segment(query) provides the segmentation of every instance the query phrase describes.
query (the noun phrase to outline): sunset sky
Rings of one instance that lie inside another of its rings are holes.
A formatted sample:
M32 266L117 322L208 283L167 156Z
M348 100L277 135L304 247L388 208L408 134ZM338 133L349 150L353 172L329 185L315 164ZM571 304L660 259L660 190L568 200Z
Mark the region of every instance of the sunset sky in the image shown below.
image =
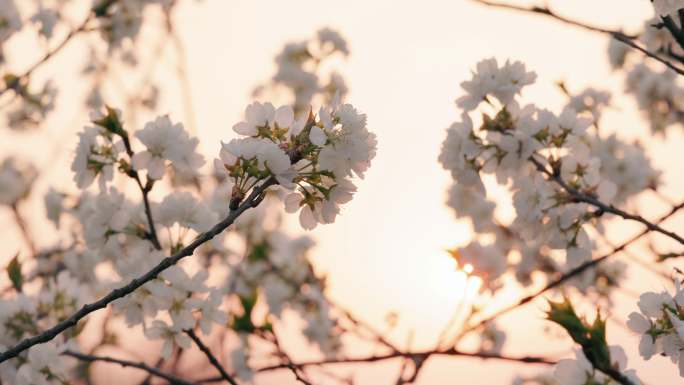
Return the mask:
M311 37L320 27L331 26L348 39L351 56L336 64L346 78L350 91L346 99L368 115L369 128L378 134L378 154L357 195L334 224L319 227L311 233L317 240L314 258L318 272L329 277L331 297L358 316L383 330L387 312L399 313L398 327L389 334L394 342L404 347L413 332L412 349L430 348L463 296L466 284L445 249L466 243L471 234L468 225L458 222L444 203L450 178L436 161L447 127L460 116L454 100L463 93L459 87L479 60L490 57L521 60L538 75L537 83L524 91L523 99L557 111L567 100L554 83L563 80L571 91L580 91L589 86L615 91L613 106L606 114L605 131L644 141L657 165L666 172L664 193L678 201L684 188L684 168L679 165L683 134L675 129L667 139L651 137L632 100L620 95L623 77L611 71L607 61L607 36L581 30L541 17L484 7L465 0L291 1L203 0L181 2L174 15L177 28L185 46L192 101L201 150L209 160L217 155L221 140L233 138L232 125L240 120L254 86L268 79L275 70L273 59L286 42ZM44 192L48 185L72 189L68 170L78 130L87 122L88 113L68 104L68 95L79 95L81 85L70 87L78 71L70 65L84 47L74 42L38 75L45 76L66 73L57 80L63 91L57 116L49 118L47 133L19 135L0 141L0 153L17 153L35 145L46 150L36 155L43 166L55 163L37 189ZM481 361L465 358L440 358L431 360L419 378L417 384L506 384L518 373L535 373L548 367ZM510 334L504 352L513 355L546 355L556 358L568 356L572 345L566 336L549 337L543 330L549 326L543 319L544 301L538 301L501 319L501 324ZM648 0L552 1L548 2L558 13L590 23L612 28L637 29L653 12ZM658 356L647 363L638 356L636 338L616 323L609 323L608 340L625 346L631 363L646 383L667 385L658 377L661 371L678 384L675 366ZM170 113L175 120L188 121L174 68L169 64L155 75L165 83L159 113ZM359 384L393 384L400 361L354 367ZM660 281L639 268L631 268L627 286L632 293L661 288ZM613 316L622 323L636 306L635 297L617 292ZM617 243L639 231L640 227L614 221L609 236ZM0 212L3 243L20 248L8 213ZM652 219L667 208L645 193L639 212ZM497 303L505 304L524 293L516 288L501 293ZM27 208L37 223L43 206L36 201ZM53 236L41 232L36 237L48 245ZM677 219L666 223L673 228L684 223ZM289 346L295 357L299 347ZM276 375L262 380L269 384ZM113 384L111 377L101 383Z

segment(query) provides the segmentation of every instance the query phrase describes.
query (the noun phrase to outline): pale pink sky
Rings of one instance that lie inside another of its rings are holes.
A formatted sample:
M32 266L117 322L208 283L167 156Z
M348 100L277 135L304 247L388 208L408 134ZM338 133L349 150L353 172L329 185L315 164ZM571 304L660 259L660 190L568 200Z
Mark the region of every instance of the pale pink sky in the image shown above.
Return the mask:
M316 229L312 234L319 240L314 259L319 270L328 274L332 297L366 320L382 328L385 313L395 310L400 313L399 327L392 335L396 343L404 345L408 331L415 331L414 347L428 347L448 320L462 293L462 285L443 249L468 241L468 226L458 223L444 204L449 177L436 161L446 128L460 115L453 101L461 93L458 84L467 78L476 61L491 56L521 60L538 73L538 83L524 92L524 99L556 110L566 100L553 83L563 79L571 90L579 91L588 85L620 91L623 77L610 71L606 58L607 38L539 17L486 8L465 0L425 1L323 1L319 0L267 1L204 0L182 2L174 17L186 47L193 101L202 151L211 159L217 152L220 140L232 138L231 125L240 119L253 87L273 74L273 58L285 42L309 37L323 25L338 29L349 41L351 55L341 68L350 88L349 101L368 114L369 128L378 134L379 152L365 180L359 184L359 193L335 224ZM432 360L423 371L418 384L505 384L520 370L530 373L545 368L447 358ZM575 0L549 2L559 12L588 22L610 27L636 28L652 13L648 0ZM567 352L570 345L567 338L549 342L542 330L547 324L542 321L541 301L500 320L510 332L505 353L516 355ZM630 99L616 97L615 108L607 113L605 128L625 136L643 138L660 167L678 158L683 138L676 128L667 141L647 138L648 131ZM75 133L88 119L62 96L59 107L63 112L49 120L48 131L64 150L45 185L69 186L68 166L76 136L61 140L65 132ZM674 365L658 357L647 363L636 355L637 339L613 324L609 330L609 340L623 344L630 355L630 366L639 370L645 382L666 384L658 374L666 373L672 384L680 382ZM166 69L157 75L168 83L159 113L170 112L175 119L186 120L173 70ZM399 361L359 367L359 384L390 384L395 378ZM68 68L83 47L75 43L37 75L50 76ZM684 188L684 170L678 166L666 171L667 192L677 200ZM660 282L640 270L633 269L628 284L631 290L660 289ZM0 153L23 151L43 139L31 136L0 142ZM623 319L635 305L635 299L617 293L615 317ZM631 236L639 227L619 225L612 238L617 241ZM654 218L662 208L646 197L643 214ZM71 83L70 74L59 78L62 89ZM10 221L3 211L0 226L8 228ZM0 237L10 245L18 243L5 233ZM47 165L49 157L44 153L37 156ZM520 294L512 291L504 300L515 298ZM77 95L73 86L63 93Z

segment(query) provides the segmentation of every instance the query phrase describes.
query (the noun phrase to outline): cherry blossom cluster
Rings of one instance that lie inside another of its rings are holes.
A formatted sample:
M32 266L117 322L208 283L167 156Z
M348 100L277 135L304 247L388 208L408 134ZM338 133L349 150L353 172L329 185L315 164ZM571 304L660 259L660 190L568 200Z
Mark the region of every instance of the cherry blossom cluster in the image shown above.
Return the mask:
M71 168L81 195L69 195L50 189L45 196L46 215L59 228L68 228L74 238L72 244L47 251L39 260L20 262L18 258L7 268L17 295L4 301L0 328L8 331L0 345L6 348L65 319L88 301L82 293L101 295L142 275L168 256L183 248L194 234L201 234L238 207L258 185L271 186L261 199L261 207L240 217L234 228L202 246L202 263L184 263L169 267L129 295L113 301L114 316L123 318L129 327L141 327L148 339L163 341L160 356L168 359L178 348L187 349L193 341L188 332L197 329L210 335L213 323L230 327L242 343L232 352L234 370L245 379L251 375L248 362L253 338L274 338L272 322L280 319L284 310L298 312L307 323L302 333L328 355L337 351L340 343L336 317L326 298L324 281L315 273L307 255L314 242L308 237L293 238L281 230L281 204L290 212L298 211L303 228L313 228L318 223L331 223L356 190L352 179L363 176L375 154L376 139L366 128L366 117L349 104L336 103L295 119L293 108L254 103L247 108L246 119L233 127L242 137L223 144L217 161L214 187L210 191L192 184L177 184L174 178L199 181L204 159L197 151L198 140L190 136L181 124L175 123L167 116L160 116L133 132L125 127L120 111L110 108L91 117L92 123L81 131ZM4 363L0 375L4 383L53 383L67 382L73 366L65 351L79 348L72 335L64 334L47 345L34 346L15 360ZM11 189L2 189L3 203L12 205L27 195L36 171L7 159L0 176ZM124 186L126 180L133 180L144 197L135 199ZM166 190L162 199L153 199L150 192L156 187ZM93 193L89 187L97 182L99 192Z
M3 78L5 87L14 91L17 97L9 103L6 119L7 126L11 129L19 131L37 127L54 108L57 94L57 90L51 81L46 81L40 89L36 89L30 85L27 78L19 78L11 74L6 74Z
M112 180L117 169L129 174L133 171L145 171L149 184L161 178L168 169L174 173L192 177L196 176L204 162L203 156L197 153L198 139L190 137L181 124L171 122L168 116L162 116L148 123L140 130L135 133L135 137L145 146L145 150L135 153L132 157L126 154L126 142L129 141L128 134L121 125L120 111L108 109L107 115L93 115L94 125L85 128L79 135L79 141L72 167L76 184L79 188L88 188L97 178L101 191L106 190L107 183Z
M449 192L448 203L459 218L467 218L480 236L469 244L451 252L461 265L471 264L477 274L485 278L485 288L499 289L502 275L511 270L522 284L530 284L533 271L549 273L566 271L590 259L595 243L590 236L591 231L601 231L601 223L594 207L578 199L578 194L610 204L623 204L626 200L644 190L657 185L659 172L655 171L639 145L626 143L614 135L603 138L596 128L603 109L611 99L606 93L590 89L570 98L568 104L559 114L531 105L521 106L517 99L523 87L533 83L536 76L520 62L505 62L502 66L493 58L479 63L471 79L462 84L465 94L456 101L463 110L462 118L448 129L439 160L455 180ZM510 189L516 216L509 225L496 219L497 203L488 197L483 177L489 174L499 184ZM624 273L625 265L619 262L605 265L574 280L573 284L582 290L588 289L597 280L612 286ZM487 108L482 108L482 120L476 124L470 112L479 108L485 101ZM597 287L599 293L609 287Z
M353 176L363 177L375 155L377 142L375 135L366 129L366 116L359 113L352 105L335 103L319 110L318 115L305 114L296 119L292 108L288 106L276 108L269 103L263 104L256 102L245 108L246 120L236 124L233 128L241 137L222 144L219 159L215 159L215 168L224 170L234 183L231 208L240 202L252 187L261 181L272 178L282 187L292 192L284 198L285 210L291 213L299 212L300 224L306 229L314 229L318 224L332 223L340 211L340 206L350 201L356 189L352 181Z
M40 287L27 287L13 299L0 301L0 349L2 350L69 316L89 300L89 290L67 271L62 271L53 279L46 280ZM45 384L56 384L68 382L70 376L69 371L74 368L74 363L59 354L73 344L70 339L81 333L83 324L47 344L32 347L22 359L0 364L0 376L3 382L20 385ZM21 289L21 282L16 283Z
M226 290L230 296L237 299L239 304L231 320L232 328L241 343L232 352L240 378L249 379L253 374L247 362L256 354L257 341L263 338L263 333L272 333L273 324L280 319L289 311L297 313L306 323L302 331L303 335L326 355L333 355L338 351L340 344L337 320L325 295L325 280L316 274L309 258L314 242L309 236L291 236L283 231L280 199L277 193L268 194L261 206L241 217L236 224L235 234L239 234L242 240L240 247L235 251L240 257L228 277ZM255 304L263 304L262 309Z
M296 113L304 112L313 103L330 104L337 94L343 99L348 90L343 77L336 70L326 70L326 64L338 57L347 57L350 52L346 40L336 31L326 27L319 30L314 38L296 42L288 43L275 58L277 69L270 83L259 86L254 92L255 97L267 96L271 98L284 92L288 94L288 101L290 95L294 98L293 107Z
M90 41L90 55L81 74L92 77L92 86L85 103L91 108L102 108L102 91L107 80L107 74L115 59L132 68L138 65L138 45L137 40L149 9L154 8L162 12L170 12L176 1L156 0L93 0L89 6L89 12L82 25L75 25L67 16L73 7L82 6L59 0L45 0L19 3L14 0L4 0L0 6L0 64L8 64L2 75L0 83L0 93L11 92L13 97L7 101L6 125L11 129L20 131L38 127L54 109L58 90L53 79L48 79L40 85L35 83L31 76L33 71L56 54L70 40L92 31L98 31L102 38L100 41ZM5 48L7 42L18 32L24 32L35 35L35 45L50 47L46 52L44 58L26 70L19 70L17 64L10 60L13 56L12 47ZM142 94L135 96L143 107L155 107L158 89L150 80L140 87Z
M631 312L626 325L633 331L641 336L639 347L640 356L649 361L654 355L662 355L668 357L673 363L678 365L680 376L684 377L684 356L681 355L684 344L684 290L679 279L675 279L675 286L673 294L667 291L657 292L647 292L640 295L638 305L640 312Z
M608 51L609 62L614 69L622 69L625 73L625 91L633 96L642 114L650 124L653 132L664 134L668 128L680 124L684 107L684 88L676 72L657 63L645 61L625 44L616 39L611 39L609 44ZM647 51L666 56L680 57L684 52L670 32L662 24L662 19L659 15L665 16L675 14L682 6L681 1L653 1L657 16L645 21L642 29L638 35L638 41Z

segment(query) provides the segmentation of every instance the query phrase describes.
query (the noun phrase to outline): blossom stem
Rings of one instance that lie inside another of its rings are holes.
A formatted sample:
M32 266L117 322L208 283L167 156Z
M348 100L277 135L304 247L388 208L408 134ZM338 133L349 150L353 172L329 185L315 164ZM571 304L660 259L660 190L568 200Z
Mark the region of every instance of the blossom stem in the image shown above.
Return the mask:
M196 383L190 382L169 373L164 372L154 367L145 364L141 362L136 362L113 358L114 357L91 355L68 350L62 353L63 355L72 357L84 362L106 362L120 365L123 367L131 367L146 371L151 375L167 380L172 385L197 385Z
M200 350L204 353L209 360L212 366L214 366L219 372L224 380L232 385L238 385L231 375L227 373L216 357L214 356L210 349L206 346L192 329L185 330L185 332L195 343Z
M66 319L40 334L27 338L10 348L0 353L0 363L17 356L17 355L35 345L47 342L53 339L61 333L70 328L76 326L79 321L91 313L104 308L110 303L131 293L146 283L154 279L162 272L184 258L193 254L194 250L203 244L209 241L229 227L244 212L257 206L263 199L263 194L267 188L278 183L275 178L270 178L253 190L249 197L234 210L230 211L226 217L209 230L199 235L189 244L174 254L163 259L160 263L144 274L134 279L126 285L111 291L99 300L85 305Z
M147 235L149 239L157 250L162 250L162 248L158 238L154 222L148 197L148 195L154 184L154 180L149 179L149 176L144 186L138 172L132 168L128 171L128 175L135 180L141 191L147 220L149 228ZM126 152L128 155L130 160L132 161L134 155L127 132L124 132L118 135L122 138Z

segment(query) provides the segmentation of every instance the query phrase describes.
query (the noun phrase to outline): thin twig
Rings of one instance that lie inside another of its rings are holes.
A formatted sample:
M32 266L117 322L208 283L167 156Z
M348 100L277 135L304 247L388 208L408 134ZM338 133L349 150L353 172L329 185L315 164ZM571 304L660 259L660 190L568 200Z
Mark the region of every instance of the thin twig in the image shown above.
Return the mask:
M148 195L154 185L154 181L148 178L144 186L138 172L131 167L128 171L128 175L135 180L141 191L147 220L149 228L148 237L155 249L160 250L162 249L161 245L159 241L154 222L148 197ZM132 163L134 155L128 135L125 131L124 133L119 135L122 139L126 151Z
M282 363L263 367L253 370L258 373L266 372L283 369L291 369L291 367L301 368L313 366L321 366L337 364L369 363L389 360L397 358L404 358L411 359L415 361L424 361L433 356L456 356L472 358L500 360L505 361L530 364L551 365L555 365L557 361L541 357L532 356L516 357L506 356L494 353L476 352L473 353L460 351L453 348L442 350L434 350L418 352L393 352L382 355L373 355L364 357L342 358L331 358L320 360ZM204 383L217 382L223 379L219 377L201 379L199 382Z
M62 353L63 355L72 357L84 362L106 362L120 365L123 367L131 367L146 371L151 375L163 378L173 385L197 385L197 383L190 382L169 373L164 372L154 367L152 367L141 362L136 362L113 358L114 357L100 356L80 353L67 350Z
M303 377L301 373L299 372L304 370L293 365L292 360L288 354L284 350L281 345L274 329L269 333L272 338L268 340L270 340L274 345L278 354L284 361L283 365L285 365L294 375L296 380L306 385L312 385L312 383Z
M112 291L98 301L85 305L66 319L40 334L23 340L0 354L0 363L16 356L25 350L37 344L48 342L67 329L76 326L79 320L91 313L106 307L110 303L131 293L144 284L154 279L162 272L184 258L193 254L194 250L225 230L244 212L251 208L255 207L261 202L263 194L267 188L277 183L274 177L269 179L254 189L247 199L240 204L236 209L231 211L224 220L215 225L212 229L197 236L194 241L171 256L165 258L153 268L141 276L134 279L128 284Z
M224 380L232 385L238 385L236 381L232 377L223 367L218 360L213 354L210 349L206 346L192 329L189 329L184 331L195 343L199 349L203 352L210 362L219 372Z
M32 65L20 75L16 76L13 81L6 84L4 88L0 89L0 96L10 89L17 89L21 80L26 79L37 69L48 61L65 47L79 34L89 32L95 29L88 28L88 25L95 15L94 10L98 8L107 8L118 0L103 0L103 2L92 8L88 15L79 26L69 32L65 38L56 46L48 51L44 56Z
M660 62L680 75L684 75L684 70L675 65L669 61L650 51L635 42L636 36L626 34L620 31L612 30L596 26L586 24L557 14L547 7L535 6L528 7L511 4L500 3L487 0L471 0L477 3L488 6L507 9L517 11L537 14L552 18L567 24L587 30L607 34L625 44L651 58Z
M20 213L18 207L18 203L15 203L10 206L16 223L26 244L28 247L32 255L35 256L37 250L29 231L28 226L26 222Z
M684 245L684 239L679 235L643 218L642 216L628 213L609 204L604 203L595 197L584 193L568 185L561 177L559 172L555 169L552 171L548 170L541 162L532 156L528 159L536 166L537 170L545 174L566 191L571 196L574 201L586 203L598 208L602 212L614 214L628 220L636 221L644 225L650 231L658 232L671 238Z
M532 356L518 357L511 357L493 353L477 352L473 353L463 352L452 348L444 350L434 350L419 352L392 352L387 354L353 358L333 358L315 361L306 361L290 364L298 367L315 366L333 364L358 363L365 363L382 361L401 357L415 359L424 359L430 356L458 356L485 359L490 359L533 364L553 365L557 362L545 358ZM257 372L264 372L279 369L288 368L288 364L276 364L278 365L267 366L254 370Z
M346 317L355 327L364 329L372 334L376 342L396 352L400 350L396 346L385 338L382 333L377 330L369 324L357 318L349 311L338 304L328 301L332 305Z
M481 320L476 324L465 329L461 334L464 335L474 330L478 329L487 323L495 319L532 301L536 298L548 291L559 286L578 275L596 266L616 254L625 249L631 244L651 232L647 229L644 230L630 238L611 250L610 252L602 256L587 262L565 273L536 292L522 298L513 304L498 311L486 318ZM670 211L654 222L658 225L668 219L684 207L684 201L672 207Z

